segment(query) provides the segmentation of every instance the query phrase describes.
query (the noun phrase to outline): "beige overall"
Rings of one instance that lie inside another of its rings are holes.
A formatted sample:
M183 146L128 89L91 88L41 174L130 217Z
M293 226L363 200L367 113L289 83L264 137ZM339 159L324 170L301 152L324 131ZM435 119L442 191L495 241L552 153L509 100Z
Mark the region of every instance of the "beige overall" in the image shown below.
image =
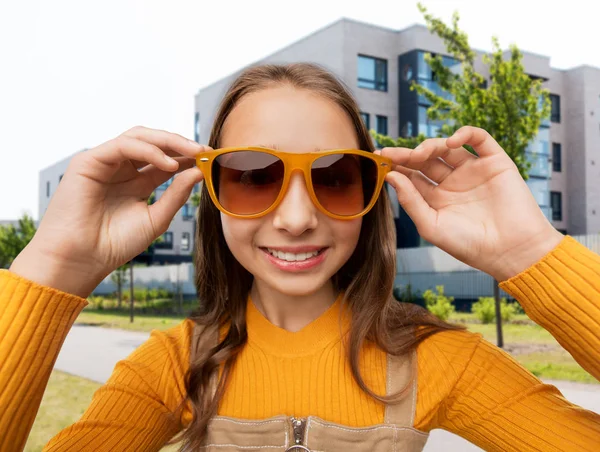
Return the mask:
M226 452L242 451L263 452L271 451L292 452L331 452L338 451L347 452L370 451L418 452L422 450L429 435L413 428L416 405L416 373L408 392L399 404L386 406L384 423L365 427L350 427L326 421L314 416L299 418L281 415L259 420L240 419L223 416L216 416L208 423L208 434L202 450ZM387 394L394 393L405 387L409 382L411 368L416 362L416 355L412 353L409 360L388 355L387 366ZM197 347L207 346L216 339L201 336L202 328L196 325L192 342L192 358Z

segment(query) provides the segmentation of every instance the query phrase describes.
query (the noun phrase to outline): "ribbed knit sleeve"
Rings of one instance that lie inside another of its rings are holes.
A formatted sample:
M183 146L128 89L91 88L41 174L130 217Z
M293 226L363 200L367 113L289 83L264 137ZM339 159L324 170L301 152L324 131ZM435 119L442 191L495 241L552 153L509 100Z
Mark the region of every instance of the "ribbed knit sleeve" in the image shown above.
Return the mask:
M531 319L549 331L585 370L600 381L600 256L594 253L570 236L565 236L558 246L539 262L520 274L500 284L501 288L516 298Z
M52 452L80 450L109 451L158 451L182 426L181 413L177 414L176 410L185 394L184 376L188 366L192 323L185 321L166 332L153 331L150 338L125 359L118 362L109 380L95 392L92 402L80 420L56 435L43 450ZM43 287L3 269L0 273L0 407L0 451L22 450L36 415L52 369L65 338L80 311L87 305L87 300L47 287Z
M88 302L84 299L33 283L6 270L0 270L0 450L22 450L24 446L36 415L52 369L65 338L77 316Z
M415 427L425 431L440 428L450 431L489 451L600 451L600 415L583 409L568 402L554 386L543 383L508 354L485 340L477 333L449 331L436 334L419 345L418 353L419 373L418 401ZM517 299L531 318L549 331L577 360L582 366L596 377L600 377L600 257L567 235L560 244L537 263L509 280L501 283L501 287Z
M80 420L62 431L52 439L44 449L45 452L58 452L78 450L90 450L102 452L133 451L159 451L167 441L183 428L181 414L175 411L185 396L184 377L189 357L190 348L191 322L185 321L179 325L164 332L153 330L149 339L126 358L118 362L109 380L95 392L92 402Z
M543 383L508 354L482 338L480 334L465 332L449 331L436 334L420 345L418 352L419 372L418 404L415 427L424 431L440 428L457 434L487 451L531 452L598 451L600 444L600 415L583 409L567 401L555 387Z

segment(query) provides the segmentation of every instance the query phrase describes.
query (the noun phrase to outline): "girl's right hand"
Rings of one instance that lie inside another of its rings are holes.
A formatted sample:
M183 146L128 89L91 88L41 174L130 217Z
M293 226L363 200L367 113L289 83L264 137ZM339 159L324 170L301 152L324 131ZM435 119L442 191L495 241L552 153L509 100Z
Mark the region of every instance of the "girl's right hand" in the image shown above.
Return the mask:
M11 265L10 271L35 282L86 298L109 273L144 251L153 241L167 230L173 218L188 199L194 186L204 178L195 164L195 156L200 152L210 149L173 133L141 127L136 127L93 149L81 152L73 157L54 195L34 237ZM157 187L172 177L179 172L169 187L154 204L148 205L146 201Z

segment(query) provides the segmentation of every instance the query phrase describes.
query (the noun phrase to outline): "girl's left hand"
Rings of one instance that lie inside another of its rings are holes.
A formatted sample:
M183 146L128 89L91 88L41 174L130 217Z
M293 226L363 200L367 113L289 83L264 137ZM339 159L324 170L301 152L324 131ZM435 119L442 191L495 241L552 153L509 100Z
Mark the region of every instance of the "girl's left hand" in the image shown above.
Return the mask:
M394 167L385 180L395 188L400 203L415 224L419 233L424 239L465 263L489 274L499 281L503 281L521 272L537 262L558 245L564 236L553 227L541 210L513 161L491 136L483 129L465 125L449 138L433 138L425 141L413 150L405 148L383 148L381 154L392 159ZM474 155L461 146L466 144L472 146L480 157Z

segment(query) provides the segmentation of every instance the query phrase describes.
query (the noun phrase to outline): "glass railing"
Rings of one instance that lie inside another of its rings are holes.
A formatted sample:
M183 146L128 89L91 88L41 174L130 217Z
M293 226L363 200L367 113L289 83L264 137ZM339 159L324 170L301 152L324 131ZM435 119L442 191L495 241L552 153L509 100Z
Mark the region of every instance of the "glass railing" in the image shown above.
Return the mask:
M525 154L528 161L532 164L529 171L529 175L532 176L547 178L550 177L551 172L550 169L550 164L549 155L545 154L538 153L526 152Z
M540 208L546 217L549 221L553 221L552 218L552 208L550 207L544 206L540 206Z
M420 79L422 80L418 80L418 83L431 91L435 94L447 100L454 100L453 96L449 93L441 88L435 81L428 80L424 80ZM419 103L428 105L431 103L422 95L418 96Z

